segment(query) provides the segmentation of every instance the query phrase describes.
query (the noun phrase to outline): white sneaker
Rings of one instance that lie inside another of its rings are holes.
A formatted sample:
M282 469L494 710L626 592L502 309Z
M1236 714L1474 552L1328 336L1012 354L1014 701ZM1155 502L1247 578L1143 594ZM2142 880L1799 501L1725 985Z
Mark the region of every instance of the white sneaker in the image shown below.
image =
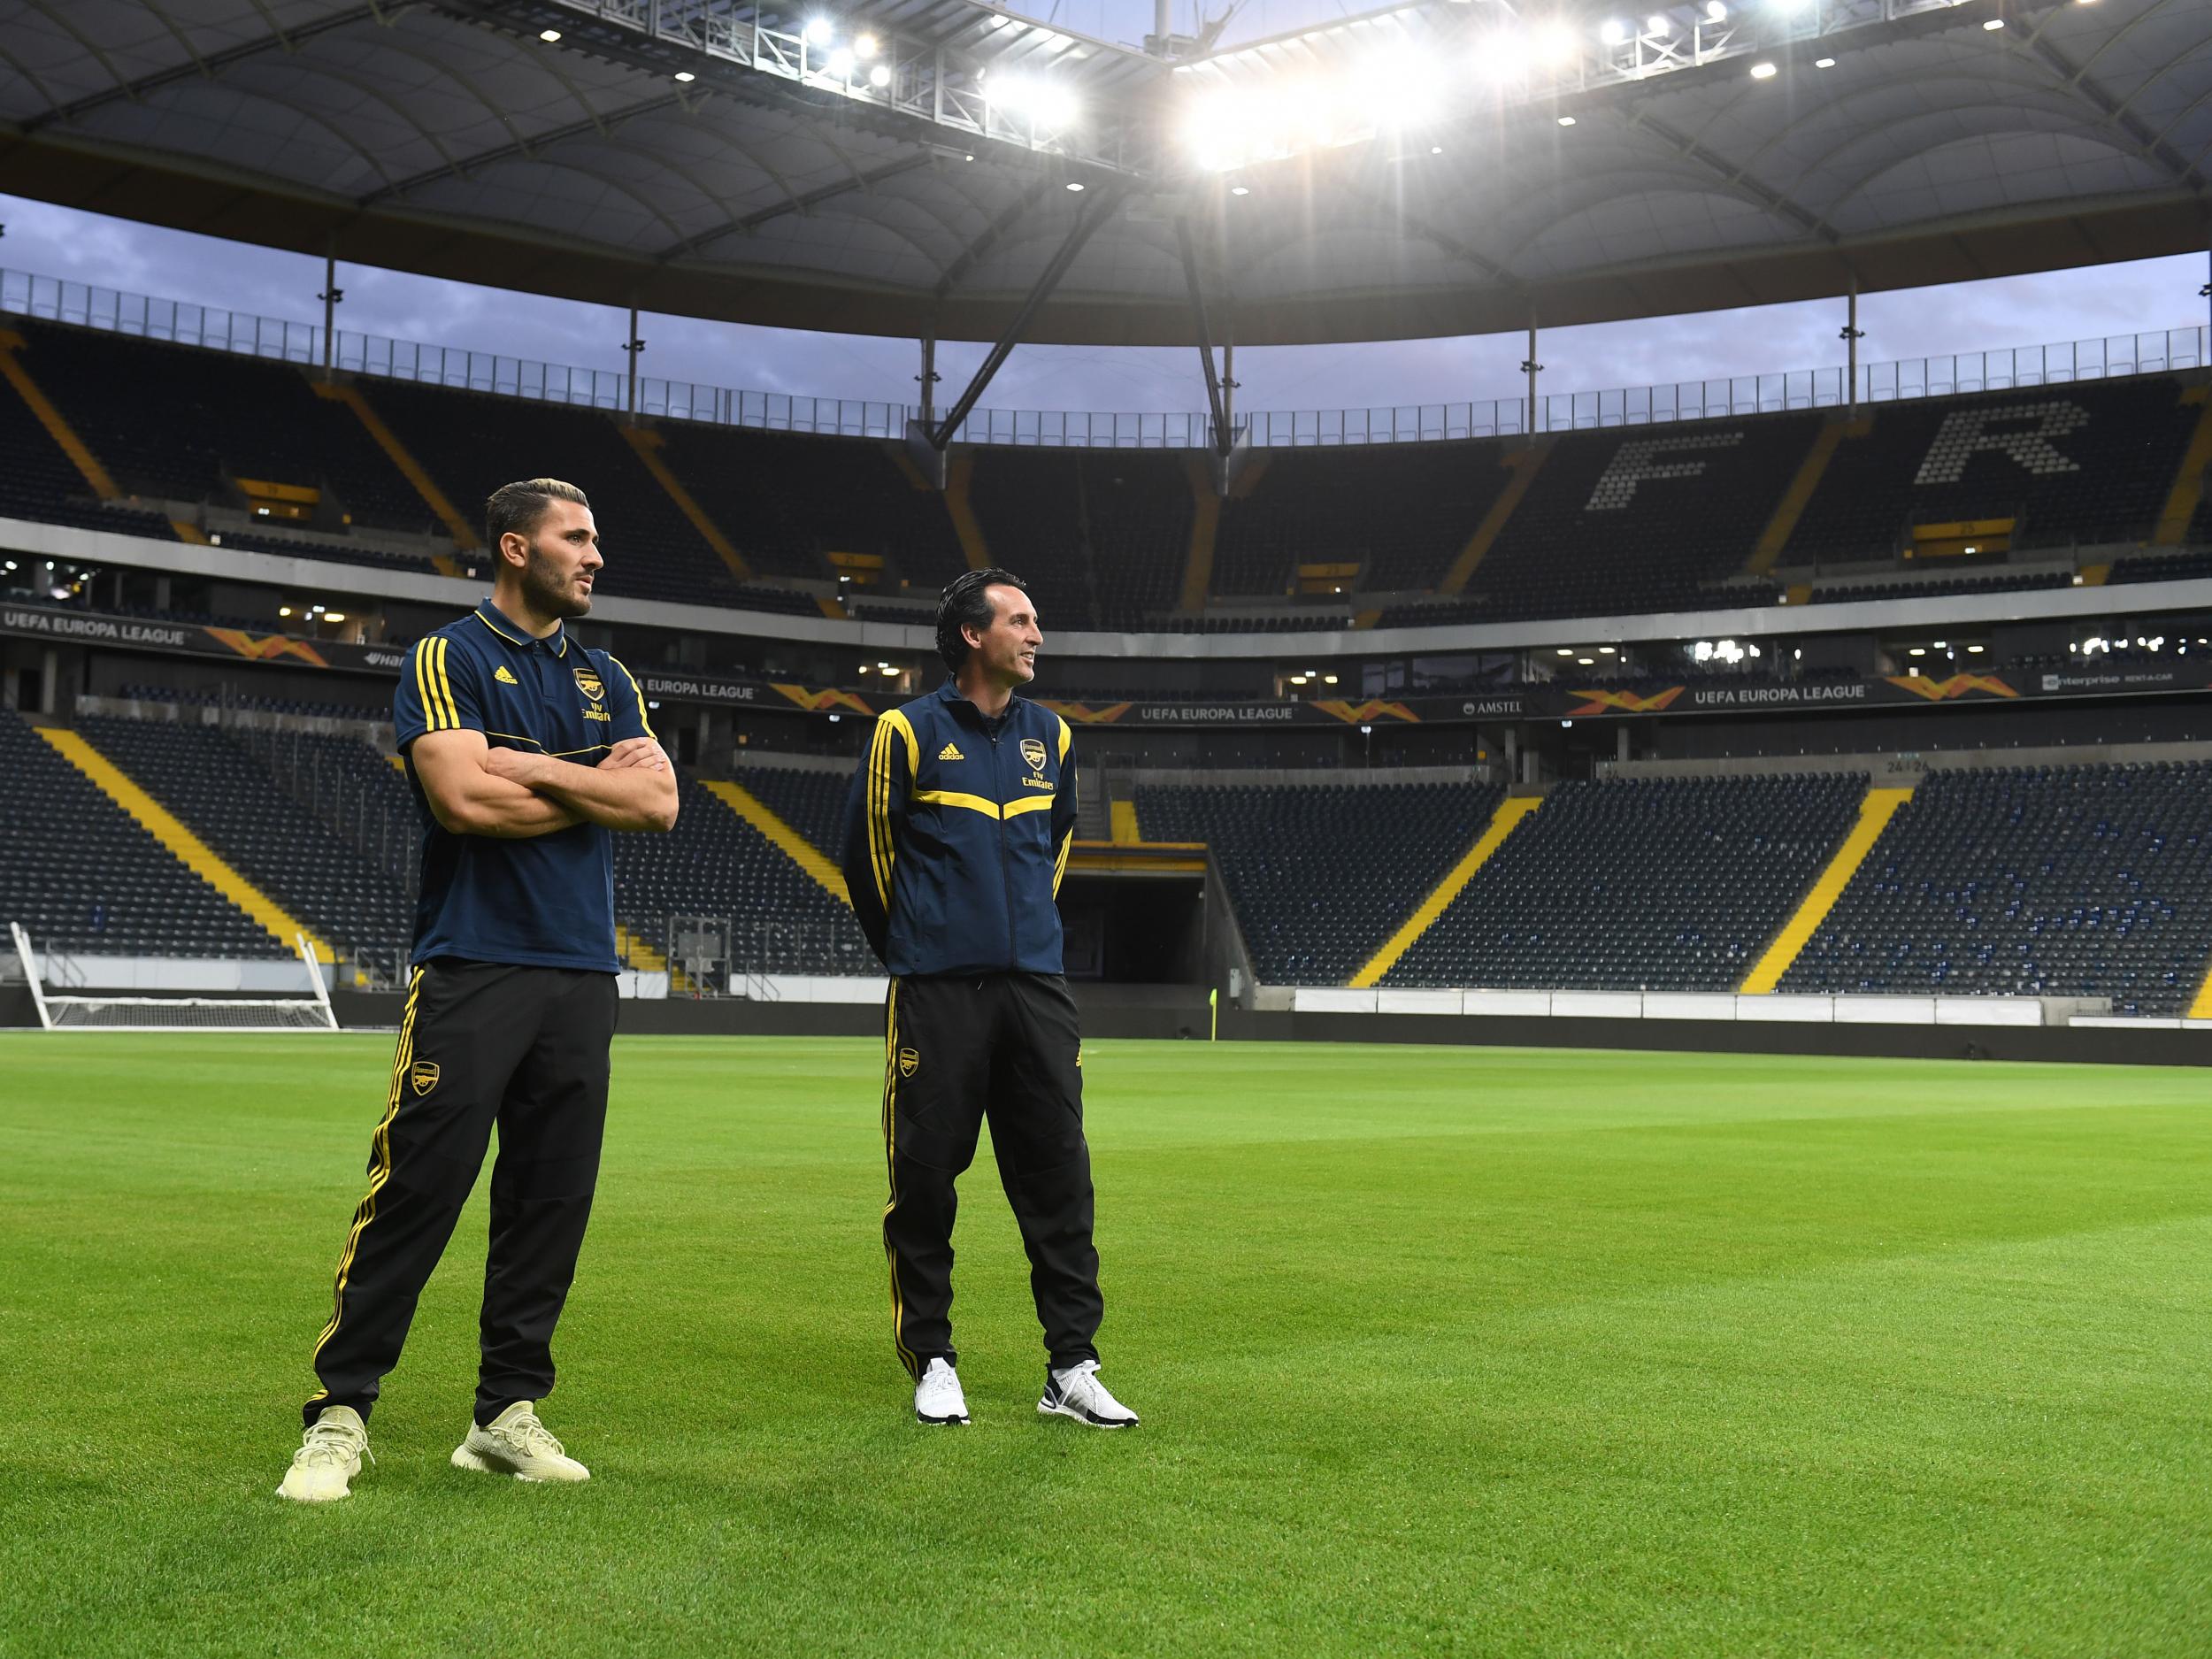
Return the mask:
M930 1425L967 1425L970 1421L962 1387L955 1369L941 1357L933 1357L918 1382L915 1393L915 1411L918 1422Z
M449 1460L457 1468L494 1474L508 1474L521 1481L580 1483L590 1479L587 1466L565 1455L562 1443L548 1431L535 1415L534 1402L523 1402L509 1406L488 1425L473 1426Z
M1116 1400L1096 1376L1099 1363L1091 1359L1063 1371L1048 1370L1047 1384L1037 1407L1040 1415L1063 1415L1094 1427L1114 1429L1137 1427L1139 1416Z
M365 1426L358 1414L349 1407L335 1406L324 1409L314 1424L305 1429L302 1443L275 1495L304 1502L327 1502L349 1497L349 1480L359 1473L364 1455L369 1455Z

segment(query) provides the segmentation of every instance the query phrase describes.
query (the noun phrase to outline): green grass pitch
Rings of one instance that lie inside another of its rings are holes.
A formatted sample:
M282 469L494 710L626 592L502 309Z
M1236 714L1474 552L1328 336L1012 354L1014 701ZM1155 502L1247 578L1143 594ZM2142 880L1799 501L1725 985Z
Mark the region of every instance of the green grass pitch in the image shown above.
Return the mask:
M1107 1303L1105 1378L1146 1419L1121 1436L1034 1415L1041 1359L1018 1241L986 1153L965 1183L956 1313L973 1428L921 1430L891 1349L880 1245L879 1046L866 1041L620 1039L605 1173L546 1417L595 1472L584 1488L537 1489L448 1467L469 1405L483 1226L480 1189L373 1422L377 1463L345 1504L308 1510L274 1499L390 1059L388 1038L19 1035L0 1039L0 1643L5 1654L798 1654L2200 1655L2212 1650L2212 1107L2194 1071L1356 1047L1094 1043L1086 1055Z

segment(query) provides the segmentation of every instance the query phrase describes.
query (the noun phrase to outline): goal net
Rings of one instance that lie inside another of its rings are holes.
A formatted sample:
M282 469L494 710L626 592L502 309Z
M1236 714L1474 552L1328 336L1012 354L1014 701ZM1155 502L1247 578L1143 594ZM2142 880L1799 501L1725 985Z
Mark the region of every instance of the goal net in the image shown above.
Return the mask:
M125 995L48 986L27 932L12 921L10 932L42 1028L50 1031L81 1030L150 1032L217 1030L237 1032L332 1031L339 1029L319 967L304 934L296 934L295 944L305 973L304 994L227 996ZM45 964L50 972L57 965L50 951Z

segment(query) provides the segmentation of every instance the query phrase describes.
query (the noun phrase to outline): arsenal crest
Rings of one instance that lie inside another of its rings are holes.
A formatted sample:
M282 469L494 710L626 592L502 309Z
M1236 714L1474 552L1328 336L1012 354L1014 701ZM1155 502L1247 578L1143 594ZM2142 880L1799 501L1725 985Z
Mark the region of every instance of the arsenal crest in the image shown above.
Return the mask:
M1046 747L1042 741L1035 738L1025 738L1020 744L1020 750L1023 759L1033 772L1041 772L1047 756Z
M410 1081L414 1093L419 1096L425 1096L436 1087L440 1078L440 1067L436 1062L417 1061L410 1070Z
M588 665L580 665L574 671L575 682L585 696L595 703L603 700L605 692L603 681L595 668Z
M919 1056L918 1051L911 1048L902 1048L898 1051L897 1061L901 1076L911 1078L919 1066Z

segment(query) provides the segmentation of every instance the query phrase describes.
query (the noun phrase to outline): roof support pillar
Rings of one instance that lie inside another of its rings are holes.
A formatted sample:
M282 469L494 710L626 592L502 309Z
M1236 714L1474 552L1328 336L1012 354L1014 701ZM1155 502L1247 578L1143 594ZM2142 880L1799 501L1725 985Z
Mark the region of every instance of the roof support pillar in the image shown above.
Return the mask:
M946 483L945 453L953 437L1020 340L1038 310L1059 285L1090 238L1119 205L1122 191L1084 204L1064 241L1023 300L1014 316L941 422L933 426L926 419L909 422L905 443L910 455L934 487L941 490Z
M326 242L325 288L318 296L324 303L322 366L323 379L326 381L334 379L334 306L342 301L344 294L335 280L335 256L336 236L334 231Z
M1847 348L1847 378L1844 400L1847 412L1855 413L1857 399L1858 380L1858 342L1864 336L1858 326L1858 284L1855 275L1849 285L1847 300L1847 322L1840 334Z
M1532 311L1528 327L1526 356L1519 366L1527 376L1526 411L1526 429L1532 441L1538 432L1539 407L1538 376L1544 366L1538 359L1538 327L1535 317Z

